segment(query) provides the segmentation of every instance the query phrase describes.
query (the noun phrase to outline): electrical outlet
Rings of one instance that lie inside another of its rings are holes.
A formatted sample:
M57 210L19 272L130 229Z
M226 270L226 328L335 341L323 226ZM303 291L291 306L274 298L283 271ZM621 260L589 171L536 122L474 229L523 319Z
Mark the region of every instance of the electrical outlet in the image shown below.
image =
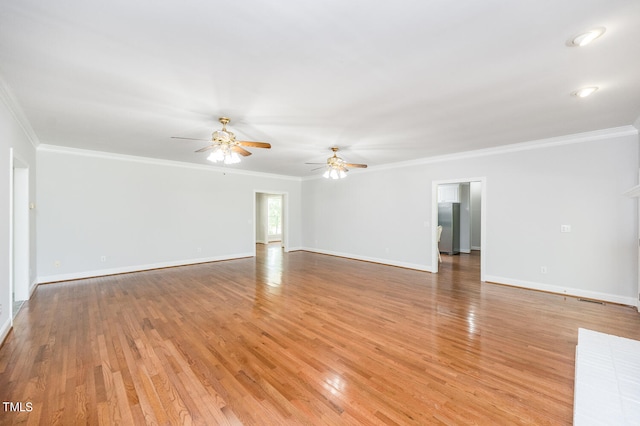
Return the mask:
M542 266L540 267L540 271L542 274L546 274L547 272L547 268L546 266Z
M107 257L105 256L101 256L101 262L105 262L107 261Z
M61 266L61 262L58 260L57 259L54 263L54 267L57 268L59 268Z
M571 225L561 225L561 230L559 230L563 233L567 233L571 232Z
M0 316L2 313L2 304L0 304Z

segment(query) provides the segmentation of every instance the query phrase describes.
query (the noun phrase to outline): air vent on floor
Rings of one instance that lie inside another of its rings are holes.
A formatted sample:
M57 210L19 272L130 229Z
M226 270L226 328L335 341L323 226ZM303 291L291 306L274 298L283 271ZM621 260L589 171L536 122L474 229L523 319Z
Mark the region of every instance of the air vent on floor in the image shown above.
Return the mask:
M578 301L587 302L596 304L605 305L605 303L601 301L588 299L578 298Z

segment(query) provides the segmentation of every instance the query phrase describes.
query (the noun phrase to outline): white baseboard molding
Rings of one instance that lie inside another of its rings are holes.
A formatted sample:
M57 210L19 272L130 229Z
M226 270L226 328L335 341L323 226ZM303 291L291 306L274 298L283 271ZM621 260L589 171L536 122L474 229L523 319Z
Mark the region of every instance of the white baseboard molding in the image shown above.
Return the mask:
M471 249L473 251L480 251L481 249L481 247L479 246L472 246Z
M399 267L427 272L434 272L429 266L411 263L379 258L358 255L314 248L306 247L302 247L297 250L302 250L316 253L329 255L363 261L398 267Z
M254 252L249 253L243 253L228 255L193 259L158 263L152 264L127 266L107 269L95 270L45 276L38 277L38 284L73 280L127 273L138 272L148 270L182 266L193 265L203 263L237 259L249 257L254 257Z
M636 302L635 298L581 289L565 287L528 281L496 276L486 275L484 281L529 289L542 291L564 295L614 303L632 306L636 306Z
M29 298L31 298L31 297L35 291L37 287L38 283L38 281L36 280L31 283L29 290Z
M11 318L8 318L6 322L0 327L0 346L1 346L11 330L12 326L12 323Z

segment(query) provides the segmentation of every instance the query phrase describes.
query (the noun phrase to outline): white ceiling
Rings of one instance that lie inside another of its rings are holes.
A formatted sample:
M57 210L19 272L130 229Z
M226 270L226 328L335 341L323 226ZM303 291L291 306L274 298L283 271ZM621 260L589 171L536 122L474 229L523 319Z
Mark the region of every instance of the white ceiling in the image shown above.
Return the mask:
M636 0L414 0L290 0L182 1L158 0L5 0L0 3L0 73L41 143L204 164L206 154L193 153L205 143L170 139L175 136L209 139L221 115L232 117L229 127L239 139L271 142L272 150L250 149L254 154L231 168L300 176L320 173L304 163L324 161L335 144L346 161L377 165L633 124L640 115L640 1ZM570 36L599 25L608 28L604 36L585 48L567 47ZM579 99L569 93L585 85L597 85L601 89L589 98Z

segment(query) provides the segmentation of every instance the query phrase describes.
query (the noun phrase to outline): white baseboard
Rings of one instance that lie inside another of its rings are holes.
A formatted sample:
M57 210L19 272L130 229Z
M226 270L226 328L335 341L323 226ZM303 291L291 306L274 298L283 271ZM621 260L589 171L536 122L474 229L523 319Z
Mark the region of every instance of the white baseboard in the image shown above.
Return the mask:
M12 323L11 318L8 318L6 322L0 327L0 345L3 345L2 344L9 333L12 327Z
M29 288L29 298L31 298L31 297L35 291L37 287L38 283L38 281L37 280L32 282Z
M590 299L632 306L636 306L636 300L632 297L626 297L612 294L597 292L581 289L572 288L515 279L503 277L486 275L484 281L529 289L543 291L557 294Z
M363 256L352 254L307 247L302 247L297 250L302 250L317 253L358 260L405 268L428 272L434 272L429 266L405 262L401 262L393 260Z
M38 284L73 280L103 276L143 271L148 270L190 265L250 257L254 257L254 253L241 253L229 255L184 260L142 265L136 265L106 269L51 275L38 277Z

